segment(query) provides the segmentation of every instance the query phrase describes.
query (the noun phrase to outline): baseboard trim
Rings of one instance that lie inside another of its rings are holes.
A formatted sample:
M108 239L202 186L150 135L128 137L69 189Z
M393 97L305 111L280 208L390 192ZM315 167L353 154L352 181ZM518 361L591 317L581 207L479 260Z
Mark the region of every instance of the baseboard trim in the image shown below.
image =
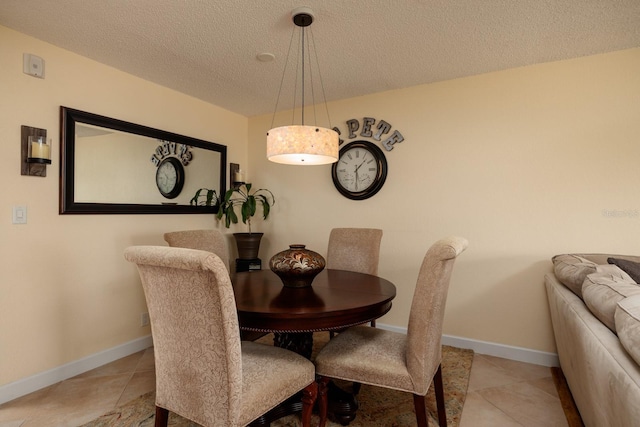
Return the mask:
M5 385L0 387L0 404L2 404L46 387L96 368L103 365L143 350L152 346L152 341L151 334L100 352L32 376Z
M443 335L442 340L442 344L459 348L470 349L477 353L487 355L528 363L550 367L559 367L559 359L557 354L519 347L459 337L448 335ZM406 334L407 330L399 327L377 323L376 327Z
M152 346L152 337L148 335L61 366L5 385L0 387L0 404L2 404L56 383L148 348ZM442 344L460 348L470 349L477 353L545 366L552 367L560 366L557 354L544 352L525 348L494 343L447 335L443 335ZM378 328L407 334L406 328L376 323Z

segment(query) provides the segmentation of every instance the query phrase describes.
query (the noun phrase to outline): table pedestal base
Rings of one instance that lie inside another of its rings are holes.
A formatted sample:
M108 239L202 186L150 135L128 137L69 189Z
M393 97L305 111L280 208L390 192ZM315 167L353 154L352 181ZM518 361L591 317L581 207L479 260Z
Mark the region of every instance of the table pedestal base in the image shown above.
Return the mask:
M355 395L346 391L339 387L331 380L328 384L328 411L329 417L344 426L346 426L355 419L357 410L359 405Z
M313 344L313 332L301 332L299 333L274 333L274 345L278 347L293 351L303 356L308 359L311 359Z

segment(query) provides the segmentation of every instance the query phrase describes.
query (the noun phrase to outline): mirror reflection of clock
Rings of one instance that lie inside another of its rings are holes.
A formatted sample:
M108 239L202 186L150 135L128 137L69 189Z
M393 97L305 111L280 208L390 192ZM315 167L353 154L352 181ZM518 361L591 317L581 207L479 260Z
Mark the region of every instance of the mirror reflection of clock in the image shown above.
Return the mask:
M156 173L156 184L159 191L165 198L172 199L179 195L184 185L185 177L184 168L180 160L174 157L167 157L158 166Z

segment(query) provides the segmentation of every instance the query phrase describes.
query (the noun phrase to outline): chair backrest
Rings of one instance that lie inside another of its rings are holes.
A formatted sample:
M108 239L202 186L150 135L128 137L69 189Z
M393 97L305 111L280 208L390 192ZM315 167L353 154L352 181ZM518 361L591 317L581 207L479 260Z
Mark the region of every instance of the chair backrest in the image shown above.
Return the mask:
M240 413L240 399L242 392L242 375L241 346L234 294L228 272L218 256L210 252L190 249L159 246L136 246L125 249L125 259L137 264L148 307L154 346L156 377L156 405L184 416L202 425L235 425Z
M433 377L441 361L441 344L442 326L448 289L455 260L468 246L467 240L460 237L450 237L438 241L431 246L424 257L419 273L412 302L407 333L407 367L417 393L421 394L426 393Z
M379 229L365 228L335 228L330 231L327 255L327 268L351 271L374 275L378 275L378 269L380 246L383 231Z
M229 272L229 254L226 241L224 236L219 230L213 229L204 229L202 230L189 230L170 232L164 234L164 239L170 246L202 250L212 252L220 257Z

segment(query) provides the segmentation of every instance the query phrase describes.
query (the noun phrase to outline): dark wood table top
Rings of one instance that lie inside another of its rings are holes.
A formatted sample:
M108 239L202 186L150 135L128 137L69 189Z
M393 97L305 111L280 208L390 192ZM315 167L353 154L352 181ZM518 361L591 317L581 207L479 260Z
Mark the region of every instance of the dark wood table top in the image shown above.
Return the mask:
M346 327L369 322L387 313L391 308L391 302L396 294L396 288L391 282L377 276L347 271L324 269L314 280L310 288L288 288L283 286L279 277L270 270L264 270L234 273L233 284L240 328L244 330L264 332L309 332L342 329Z

